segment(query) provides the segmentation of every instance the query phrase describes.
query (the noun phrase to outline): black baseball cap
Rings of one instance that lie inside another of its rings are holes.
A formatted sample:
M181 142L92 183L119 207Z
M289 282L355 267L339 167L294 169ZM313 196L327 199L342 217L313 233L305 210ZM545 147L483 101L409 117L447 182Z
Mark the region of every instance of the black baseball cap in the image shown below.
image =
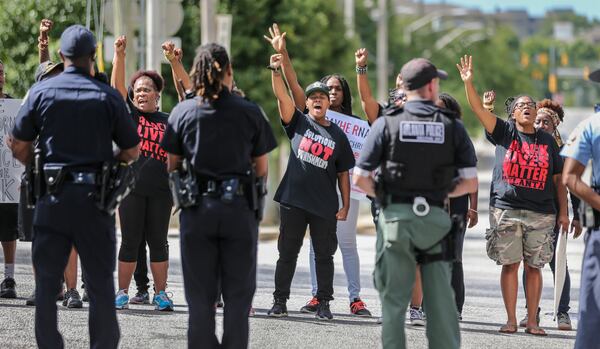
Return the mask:
M314 82L309 85L308 86L305 91L306 98L307 98L312 94L316 92L322 92L327 95L328 99L329 97L329 87L325 84L319 81L315 81L317 82Z
M38 67L35 74L35 81L38 82L42 80L47 76L53 72L57 72L59 73L63 71L64 69L64 65L62 62L58 63L55 63L51 61L46 61L42 63L38 66Z
M600 69L597 69L589 74L588 78L590 81L599 82L600 82Z
M70 58L76 58L92 54L96 49L96 40L92 32L80 24L69 26L62 34L60 40L60 50L63 55Z
M447 79L448 75L445 71L437 69L430 61L424 58L415 58L404 64L401 70L401 74L403 82L403 87L407 90L415 90L426 85L428 83L435 78Z

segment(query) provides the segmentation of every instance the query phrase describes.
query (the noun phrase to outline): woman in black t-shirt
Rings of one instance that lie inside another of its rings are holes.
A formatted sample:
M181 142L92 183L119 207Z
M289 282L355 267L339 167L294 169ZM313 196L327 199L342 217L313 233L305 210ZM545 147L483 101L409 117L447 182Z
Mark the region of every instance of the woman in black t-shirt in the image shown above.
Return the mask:
M140 159L135 164L137 172L136 185L133 191L122 203L119 208L122 238L119 254L118 280L119 288L115 301L116 309L128 308L129 300L128 291L130 282L137 263L140 244L146 242L150 251L150 264L154 282L155 295L153 302L157 310L173 311L173 304L165 292L168 268L168 245L167 236L172 202L168 182L168 176L166 167L167 155L160 145L166 128L168 114L158 111L158 103L164 83L163 79L156 71L139 70L132 77L127 91L125 87L125 54L126 38L122 36L115 40L115 53L111 78L111 85L117 89L127 101L133 118L138 127L138 133L141 139ZM150 298L146 295L136 295L132 301L145 303Z
M568 231L568 223L566 189L561 182L562 161L557 144L552 136L542 131L537 131L534 127L537 109L536 104L531 97L523 95L510 100L507 106L509 121L505 121L497 117L484 107L473 84L473 74L472 57L464 55L457 66L465 85L468 102L488 134L488 138L496 147L496 159L493 173L490 204L490 228L486 234L488 256L502 266L501 283L503 298L507 312L507 322L499 331L503 333L513 333L517 331L516 305L518 288L518 269L522 259L527 273L527 295L528 318L526 332L530 334L545 336L545 332L536 321L536 313L540 300L542 287L541 268L552 259L553 253L552 243L554 226L559 225L564 231ZM558 195L559 207L555 207L555 195Z

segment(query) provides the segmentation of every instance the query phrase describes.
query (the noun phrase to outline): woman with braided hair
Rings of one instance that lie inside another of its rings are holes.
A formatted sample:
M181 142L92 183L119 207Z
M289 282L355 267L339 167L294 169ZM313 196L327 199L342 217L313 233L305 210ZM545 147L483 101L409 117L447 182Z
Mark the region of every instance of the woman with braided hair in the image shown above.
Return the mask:
M248 348L248 314L256 286L256 261L258 234L258 221L255 208L251 206L248 198L253 196L254 184L250 182L252 170L258 178L267 176L268 153L276 147L274 136L269 124L259 106L233 93L233 69L226 51L222 46L211 43L200 47L197 52L191 74L193 98L180 102L171 112L162 146L168 154L168 172L175 172L185 168L195 174L199 195L196 203L180 209L180 245L185 295L189 309L188 348ZM224 302L224 315L222 340L220 345L215 333L215 301L217 297L219 280Z
M522 95L509 99L506 104L509 117L507 122L485 108L473 84L473 73L472 56L463 56L457 67L464 83L468 102L471 108L484 128L490 141L496 146L495 159L490 195L490 228L486 233L486 248L488 256L502 267L500 283L508 321L498 330L503 333L515 333L518 329L516 310L518 287L518 270L522 260L527 273L526 286L528 291L526 295L528 318L525 332L532 335L545 336L545 332L536 321L536 313L540 301L542 284L541 268L553 258L552 236L555 225L567 232L569 222L568 218L566 189L561 182L562 161L557 144L553 137L545 132L534 129L534 124L537 113L537 105L530 96Z

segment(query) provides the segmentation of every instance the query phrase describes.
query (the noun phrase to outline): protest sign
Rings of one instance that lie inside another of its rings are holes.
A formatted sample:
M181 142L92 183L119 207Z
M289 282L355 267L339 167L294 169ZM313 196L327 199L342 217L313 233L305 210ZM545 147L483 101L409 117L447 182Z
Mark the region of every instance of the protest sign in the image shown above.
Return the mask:
M347 137L354 154L355 159L358 159L361 152L367 136L370 130L368 123L364 120L343 114L328 109L326 116L327 119L339 126ZM368 201L365 192L359 188L351 184L351 198L355 199ZM352 182L352 170L350 170L350 181Z
M0 99L0 203L19 203L19 195L21 176L24 171L24 166L17 160L13 156L11 151L6 144L6 139L9 135L13 127L17 113L20 107L22 101L15 99Z

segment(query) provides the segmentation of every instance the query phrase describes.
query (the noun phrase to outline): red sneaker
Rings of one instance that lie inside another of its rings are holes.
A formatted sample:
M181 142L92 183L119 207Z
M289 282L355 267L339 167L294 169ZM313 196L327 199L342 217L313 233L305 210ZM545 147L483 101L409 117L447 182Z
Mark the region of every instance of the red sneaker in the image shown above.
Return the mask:
M370 317L372 316L370 312L366 307L366 304L359 298L355 298L353 302L350 303L350 309L352 314L357 316L366 317Z
M307 304L300 309L300 312L303 313L315 313L317 310L319 304L319 300L315 297L313 297Z

